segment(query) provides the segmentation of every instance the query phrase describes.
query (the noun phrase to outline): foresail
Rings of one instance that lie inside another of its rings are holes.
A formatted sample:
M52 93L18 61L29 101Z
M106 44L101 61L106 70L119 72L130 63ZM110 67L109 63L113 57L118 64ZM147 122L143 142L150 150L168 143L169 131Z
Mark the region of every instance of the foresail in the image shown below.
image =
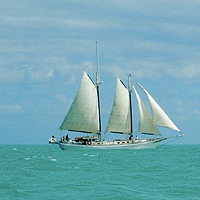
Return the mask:
M113 104L112 111L109 120L108 125L106 129L106 132L110 132L126 134L131 134L132 130L131 129L131 121L130 102L129 91L121 81L118 77L117 80L117 82L115 98Z
M65 118L60 127L61 130L65 130L76 131L92 133L98 133L100 129L99 124L99 113L98 104L97 89L96 87L86 72L84 70L82 81L80 87L72 104Z
M168 116L158 104L147 91L144 87L139 84L138 84L141 88L146 94L149 100L151 107L154 123L155 125L160 126L167 127L175 130L180 132L180 131L177 127Z
M138 103L139 111L139 121L138 132L150 134L156 135L160 135L160 132L156 126L156 125L153 124L153 120L144 103L137 92L134 86L133 85L134 92L135 92Z

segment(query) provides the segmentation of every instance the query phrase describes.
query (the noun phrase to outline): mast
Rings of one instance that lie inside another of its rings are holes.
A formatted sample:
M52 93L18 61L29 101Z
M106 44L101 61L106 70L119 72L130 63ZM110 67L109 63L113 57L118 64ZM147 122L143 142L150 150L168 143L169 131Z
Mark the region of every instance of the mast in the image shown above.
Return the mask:
M130 107L130 113L131 127L131 135L133 132L133 127L132 112L132 105L131 92L132 92L131 87L131 76L133 75L129 74L128 77L128 89L129 93Z
M100 81L99 68L99 53L98 48L98 44L96 41L96 57L97 61L96 59L97 65L96 78L96 86L100 85Z
M97 96L98 102L99 117L99 132L98 134L102 133L101 132L101 117L100 108L100 104L99 89L99 85L104 82L100 81L99 66L99 53L98 48L98 44L96 41L96 52L97 64L96 79Z

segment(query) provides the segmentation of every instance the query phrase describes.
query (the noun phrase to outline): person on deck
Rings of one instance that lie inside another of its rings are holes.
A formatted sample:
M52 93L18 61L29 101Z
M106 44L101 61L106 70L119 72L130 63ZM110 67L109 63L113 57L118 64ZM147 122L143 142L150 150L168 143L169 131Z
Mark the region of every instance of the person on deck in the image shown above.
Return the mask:
M66 136L66 141L68 141L69 137L68 138L68 133Z

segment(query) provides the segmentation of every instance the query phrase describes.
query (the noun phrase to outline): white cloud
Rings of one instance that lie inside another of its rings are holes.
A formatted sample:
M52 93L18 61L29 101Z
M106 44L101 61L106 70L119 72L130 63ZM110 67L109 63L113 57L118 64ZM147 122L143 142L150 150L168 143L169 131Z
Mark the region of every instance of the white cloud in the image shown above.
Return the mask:
M15 104L0 104L0 109L1 113L9 114L10 113L16 113L23 112L23 110L22 106Z
M194 46L189 44L190 42L194 43L200 32L200 26L195 23L193 14L200 16L195 6L199 6L197 0L193 3L185 1L163 1L161 2L153 1L146 3L138 0L130 1L110 1L104 1L99 5L90 1L77 1L80 3L75 7L69 1L67 7L62 0L58 2L48 1L48 8L45 1L41 2L39 8L37 2L31 1L23 4L20 2L12 4L11 8L12 12L8 13L2 10L0 16L3 26L11 29L15 28L16 39L9 39L9 34L7 40L1 40L0 52L6 55L0 58L2 75L0 75L1 81L8 82L15 82L24 80L25 76L34 81L49 80L55 78L67 78L75 76L75 71L84 68L91 71L94 66L92 62L86 60L91 60L91 51L95 55L88 46L92 46L96 39L100 38L101 49L106 59L100 57L100 65L105 68L105 66L110 66L108 70L115 75L125 76L128 72L139 78L143 77L150 78L165 73L175 78L179 78L183 76L189 79L200 76L197 64L194 68L192 63L186 67L182 67L184 62L190 59L195 63L199 63L199 55L195 54L196 50ZM9 10L9 5L12 1L4 1L4 9ZM25 65L32 66L32 68L22 69L21 65ZM18 66L17 70L14 69L13 65ZM192 24L188 23L191 18ZM69 9L70 6L76 9ZM16 40L19 36L21 40ZM85 12L77 12L81 10Z
M61 101L66 104L69 103L70 103L74 100L70 98L70 100L67 96L60 94L56 94L55 97L57 100Z
M5 67L0 67L0 82L7 83L13 83L25 81L25 79L29 78L29 80L38 81L44 81L48 79L54 78L54 70L46 67L37 67L31 66L33 67L27 66L19 66L15 67L9 66L3 66Z
M10 83L14 83L22 81L24 78L24 71L20 69L19 71L18 68L14 68L10 69L5 67L0 67L0 82Z
M200 69L197 64L192 64L192 63L186 66L181 68L182 67L174 67L173 69L173 65L170 69L167 69L167 71L165 71L173 77L177 79L188 80L199 79L200 77Z
M195 65L189 65L191 66L187 66L182 69L183 76L184 74L186 78L190 79L198 77L199 79L200 75L200 68Z
M126 70L121 68L122 67L120 67L116 65L110 65L112 66L107 66L106 68L108 72L117 77L118 76L119 77L120 75L120 78L124 78L126 75Z
M54 76L54 70L47 67L31 67L27 70L27 74L30 79L36 81L45 81L47 79L53 78Z
M199 122L200 120L200 110L194 110L193 112L196 117Z
M95 43L96 38L100 38L100 52L104 52L100 57L100 64L102 68L108 67L108 71L115 75L126 76L126 74L131 73L137 78L147 77L148 78L155 77L164 73L176 78L184 77L190 79L200 76L198 66L192 63L199 63L199 56L196 52L197 48L189 43L194 44L200 32L200 26L195 23L193 14L198 15L197 8L200 4L196 1L193 3L185 1L163 1L161 2L153 1L146 3L138 0L130 1L114 1L111 0L102 2L100 6L90 1L79 1L79 5L73 10L63 5L64 1L57 3L50 1L47 9L45 2L41 2L39 9L37 2L31 2L23 4L20 2L13 4L11 8L12 14L3 11L0 15L1 20L4 26L12 28L18 27L15 31L15 35L26 35L25 39L16 40L12 39L1 40L0 52L5 56L0 56L1 68L1 81L6 82L13 82L22 81L25 76L34 81L49 80L53 78L67 78L75 76L75 71L84 68L92 72L94 65L92 61L86 61L91 59L91 51L94 58L95 56L95 48L90 47ZM4 9L8 9L9 2L5 1ZM80 10L88 11L87 15L83 12L77 12ZM23 70L23 65L31 67ZM98 8L99 13L94 11ZM182 20L182 18L186 19L189 16L188 20ZM187 22L190 18L192 23ZM107 59L105 63L103 56ZM13 66L17 66L17 71ZM125 14L117 13L120 11ZM188 62L189 58L192 62ZM188 63L186 67L184 63Z

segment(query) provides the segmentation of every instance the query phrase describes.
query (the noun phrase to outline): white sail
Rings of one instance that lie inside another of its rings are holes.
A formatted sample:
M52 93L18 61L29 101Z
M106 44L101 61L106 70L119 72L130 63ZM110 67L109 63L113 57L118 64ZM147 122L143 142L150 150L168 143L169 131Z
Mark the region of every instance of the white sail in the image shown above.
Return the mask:
M86 72L84 70L82 81L80 87L72 104L65 118L60 127L61 130L80 131L80 132L97 133L100 131L99 120L98 98L97 93L97 89L96 87Z
M117 82L115 98L113 104L112 110L107 127L106 132L113 132L118 133L129 134L132 132L131 127L131 119L130 102L129 91L121 81L118 77L117 80Z
M150 103L153 116L154 124L158 126L161 126L170 128L180 132L180 131L177 127L168 116L158 104L147 91L144 87L139 84L138 84L141 88L146 94L148 98Z
M138 132L149 134L158 135L160 135L160 131L158 130L157 126L153 124L153 120L151 116L144 103L137 92L134 86L133 85L134 92L135 92L138 103L139 111L139 121Z

